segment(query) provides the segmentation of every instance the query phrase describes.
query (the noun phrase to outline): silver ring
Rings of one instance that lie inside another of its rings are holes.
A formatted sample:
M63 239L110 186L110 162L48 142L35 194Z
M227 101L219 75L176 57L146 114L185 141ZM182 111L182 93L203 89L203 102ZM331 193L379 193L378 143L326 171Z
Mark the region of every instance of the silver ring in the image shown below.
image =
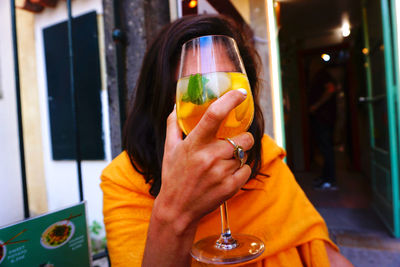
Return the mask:
M245 157L245 152L243 148L235 143L234 142L232 139L228 138L226 138L227 141L234 146L234 152L233 154L234 158L239 160L240 162L240 168L244 165L245 161L244 159Z

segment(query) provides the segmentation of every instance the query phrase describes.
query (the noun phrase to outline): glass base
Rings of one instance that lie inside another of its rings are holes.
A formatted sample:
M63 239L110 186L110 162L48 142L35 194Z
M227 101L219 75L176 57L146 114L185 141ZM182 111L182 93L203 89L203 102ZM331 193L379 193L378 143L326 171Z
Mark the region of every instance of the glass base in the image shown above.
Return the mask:
M242 234L236 234L232 237L236 240L236 244L234 248L222 248L216 244L220 237L221 236L213 236L207 237L199 241L193 245L191 252L192 257L198 261L209 264L230 264L246 262L256 258L261 255L264 250L264 244L261 240L254 236Z

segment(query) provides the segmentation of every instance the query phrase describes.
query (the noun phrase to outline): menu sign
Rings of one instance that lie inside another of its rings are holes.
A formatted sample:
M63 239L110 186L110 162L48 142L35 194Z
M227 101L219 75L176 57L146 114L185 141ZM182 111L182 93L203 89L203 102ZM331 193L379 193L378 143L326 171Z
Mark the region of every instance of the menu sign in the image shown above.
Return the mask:
M0 229L0 267L23 267L27 266L48 267L61 267L65 266L84 267L90 266L90 257L86 219L85 202L79 204L71 207L20 222Z

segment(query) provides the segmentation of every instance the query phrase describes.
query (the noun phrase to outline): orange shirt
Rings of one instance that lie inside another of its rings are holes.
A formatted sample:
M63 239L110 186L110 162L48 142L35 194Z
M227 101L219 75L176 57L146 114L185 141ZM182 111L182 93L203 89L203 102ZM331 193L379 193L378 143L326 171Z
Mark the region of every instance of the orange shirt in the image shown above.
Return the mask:
M230 227L233 234L238 233L251 234L260 238L265 243L265 252L259 257L244 266L316 266L321 267L330 266L325 247L325 241L338 250L329 238L325 222L309 201L297 183L288 167L282 160L285 155L284 150L276 145L272 139L265 135L262 141L262 164L261 173L270 175L267 177L260 175L250 181L243 187L251 190L241 190L228 201ZM149 186L141 175L135 171L131 164L127 153L123 152L111 162L102 173L103 206L104 220L107 236L107 243L113 267L124 266L141 266L154 198L149 193ZM218 209L203 218L198 226L195 241L207 236L220 234L220 213ZM193 261L192 266L207 266Z

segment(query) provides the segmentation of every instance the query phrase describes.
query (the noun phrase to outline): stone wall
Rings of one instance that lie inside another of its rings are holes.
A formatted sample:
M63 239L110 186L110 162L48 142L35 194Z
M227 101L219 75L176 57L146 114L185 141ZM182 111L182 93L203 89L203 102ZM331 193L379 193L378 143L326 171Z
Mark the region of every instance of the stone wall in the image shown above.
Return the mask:
M103 0L106 50L107 74L107 83L109 98L109 105L112 151L112 156L115 157L121 152L121 119L125 118L123 112L127 110L133 93L147 47L160 29L170 21L169 12L169 2L164 0L123 0L119 1L107 0ZM119 34L115 33L116 28L120 30ZM113 39L113 34L117 37ZM118 92L122 92L121 97Z

